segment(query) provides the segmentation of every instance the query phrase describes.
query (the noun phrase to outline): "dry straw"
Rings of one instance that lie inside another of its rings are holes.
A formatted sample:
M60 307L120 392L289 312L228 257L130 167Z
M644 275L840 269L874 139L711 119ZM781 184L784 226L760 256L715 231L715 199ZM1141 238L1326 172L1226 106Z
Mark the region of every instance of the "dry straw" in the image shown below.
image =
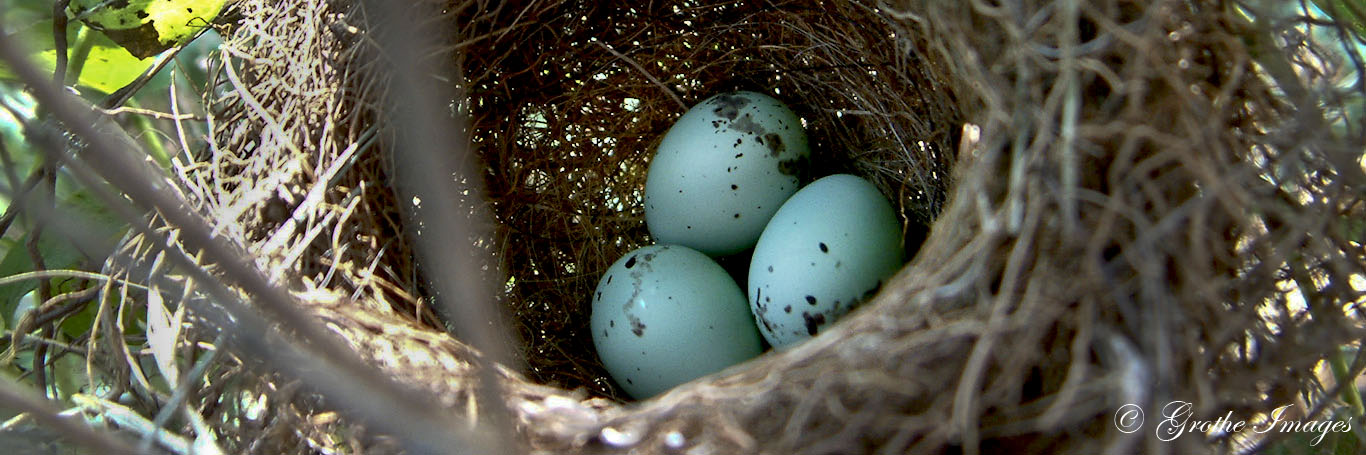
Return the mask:
M728 2L461 2L365 8L351 1L241 2L223 54L225 74L213 100L214 146L180 163L180 187L222 237L252 254L257 268L378 371L435 398L449 415L504 432L502 438L463 441L541 453L638 453L1169 452L1234 449L1258 439L1189 437L1161 443L1152 432L1124 433L1112 424L1114 411L1128 402L1151 407L1177 399L1196 403L1196 418L1227 413L1246 420L1301 397L1323 398L1313 367L1325 355L1361 337L1363 255L1363 127L1343 121L1345 100L1363 96L1360 55L1341 41L1359 39L1301 3L1194 1L780 1L738 5ZM757 359L642 403L626 404L598 364L587 331L589 294L602 270L623 253L648 242L639 202L652 146L686 107L713 93L736 89L762 90L782 99L804 118L814 143L813 176L846 171L867 177L896 203L914 259L869 304L809 343ZM240 342L189 391L186 408L206 418L224 448L234 453L385 452L432 441L372 424L392 407L360 408L314 385L306 372L292 375ZM443 85L454 96L439 99L458 154L467 136L476 168L443 197L404 189L402 148L419 135L405 106L432 105L394 82ZM497 297L471 303L442 293L447 273L418 267L418 238L433 236L420 207L465 207L486 199L488 212L472 211L471 283L494 282ZM509 323L482 352L513 347L502 367L453 336L468 308L494 303ZM396 53L391 38L429 29L450 32ZM198 353L215 334L208 323L184 335L183 352ZM385 34L380 17L421 17ZM395 68L403 54L423 65Z

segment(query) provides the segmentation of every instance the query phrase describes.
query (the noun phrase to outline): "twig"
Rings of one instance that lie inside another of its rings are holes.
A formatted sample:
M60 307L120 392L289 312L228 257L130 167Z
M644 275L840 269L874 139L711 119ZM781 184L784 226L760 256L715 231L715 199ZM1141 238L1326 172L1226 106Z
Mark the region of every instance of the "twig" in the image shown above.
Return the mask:
M217 338L213 341L214 349L209 350L206 355L197 360L189 372L183 377L173 393L170 399L156 416L152 423L153 433L145 436L142 448L147 448L150 443L159 438L170 419L176 411L182 409L192 389L195 389L202 379L209 367L217 358L220 351L217 347L222 345L225 339L224 334L219 334ZM186 413L192 416L199 415L192 412Z
M41 180L43 174L41 169L35 169L22 184L20 188L8 195L11 201L17 201L25 199L29 193L34 189ZM17 217L23 204L11 204L0 218L0 237L4 236L13 222ZM5 147L1 143L0 148Z
M62 417L59 411L47 401L31 397L26 393L20 392L24 387L7 378L0 378L0 402L5 403L5 407L22 411L42 425L56 430L71 441L93 449L95 453L124 454L132 455L138 453L132 446L106 433L96 431L76 419Z
M68 62L68 41L67 30L68 20L66 16L66 10L69 0L58 0L53 3L52 17L53 21L52 30L56 58L53 75L53 83L64 86Z
M139 453L145 453L151 449L150 443L154 442L176 454L186 455L191 453L190 449L192 445L189 439L179 435L162 431L147 419L128 407L95 396L83 394L74 394L71 399L76 405L85 410L99 415L114 423L123 429L131 431L143 437L147 444L140 448Z
M190 114L166 113L149 109L121 106L121 107L110 109L99 108L99 111L107 115L116 115L126 113L142 115L164 120L193 120L198 118L196 115Z
M443 29L440 21L419 30L412 26L419 9L390 2L373 0L362 2L373 17L380 50L390 58L397 70L385 74L392 96L387 98L391 124L399 125L401 133L393 151L395 191L403 201L415 196L430 200L457 198L463 203L430 203L401 210L409 226L424 226L425 233L413 232L420 266L429 271L437 302L452 319L457 333L489 360L477 369L476 399L479 423L492 437L483 449L488 453L507 453L513 450L511 433L514 424L502 394L495 364L512 365L513 351L497 337L507 326L495 305L494 283L503 283L498 261L473 245L471 239L493 237L486 227L492 225L481 170L475 163L468 119L458 110L454 120L443 102L466 97L452 89L452 85L464 87L462 68L435 64L432 59L420 59L419 50L434 47L433 36L451 36L452 30ZM436 83L443 76L457 83Z
M1062 184L1061 205L1064 232L1072 236L1078 229L1077 189L1080 184L1076 148L1079 111L1082 104L1080 82L1078 76L1076 51L1079 34L1077 25L1080 7L1077 0L1063 1L1063 32L1060 38L1063 55L1061 63L1059 83L1064 91L1064 103L1060 120L1061 128L1060 157L1059 161Z
M618 58L626 62L638 71L651 82L657 86L674 100L682 109L686 111L688 107L677 94L676 94L658 79L637 62L625 55L617 51L602 41L595 40L594 42Z
M70 278L85 279L99 281L112 281L141 290L147 290L146 286L124 280L115 279L107 275L99 273L76 270L55 269L57 270L46 270L25 272L3 277L0 277L0 286L3 286L26 280L57 278Z

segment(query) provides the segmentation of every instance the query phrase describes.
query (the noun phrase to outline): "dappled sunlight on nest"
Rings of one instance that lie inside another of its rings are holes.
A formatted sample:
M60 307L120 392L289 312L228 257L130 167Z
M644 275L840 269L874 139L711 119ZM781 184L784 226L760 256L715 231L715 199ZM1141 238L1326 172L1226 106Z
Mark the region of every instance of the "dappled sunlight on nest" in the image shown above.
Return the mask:
M1362 291L1347 285L1366 272L1360 226L1343 220L1363 219L1360 130L1342 127L1342 94L1362 92L1340 76L1355 65L1312 40L1287 59L1281 51L1296 31L1260 27L1231 5L1194 2L923 2L791 1L749 6L693 1L648 10L634 2L428 2L425 25L455 24L457 33L421 55L460 66L468 99L439 101L465 114L492 217L491 236L468 240L490 257L511 343L521 347L521 364L492 366L483 354L447 333L431 307L426 279L446 271L419 271L405 209L453 202L394 195L392 139L404 128L384 116L393 99L368 19L372 13L348 2L305 1L281 11L270 2L245 0L224 56L234 67L214 106L215 145L183 165L179 183L227 238L254 254L258 265L377 369L428 393L452 414L508 423L514 447L544 453L626 452L823 453L980 451L1091 453L1155 446L1149 435L1123 433L1108 418L1120 404L1198 401L1203 412L1251 417L1297 399L1322 356L1361 336ZM587 329L590 295L602 271L623 253L650 242L640 205L648 160L658 140L685 108L718 91L757 90L780 98L804 120L813 146L813 177L845 171L866 177L894 202L913 259L872 301L806 344L756 359L642 403L625 404L597 361ZM239 452L384 451L391 442L332 414L332 403L254 359L225 356L224 368L186 402L210 417L225 446ZM267 397L263 420L238 419L234 405L241 396ZM1163 446L1180 453L1211 444L1188 438ZM189 331L184 346L191 352L212 334ZM481 379L498 381L497 395L481 394ZM147 251L136 238L125 249Z

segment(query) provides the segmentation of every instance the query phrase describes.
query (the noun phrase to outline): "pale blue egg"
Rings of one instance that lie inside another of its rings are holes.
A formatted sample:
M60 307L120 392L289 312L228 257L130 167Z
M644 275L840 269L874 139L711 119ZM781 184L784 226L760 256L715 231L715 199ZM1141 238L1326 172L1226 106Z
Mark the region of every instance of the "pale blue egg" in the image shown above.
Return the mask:
M634 250L615 262L603 275L592 298L591 328L595 347L607 371L626 392L637 398L646 398L693 379L718 371L756 356L761 353L761 341L742 290L724 269L706 255L686 247L675 245L651 245Z
M781 102L764 94L742 91L712 96L687 111L671 128L662 140L649 166L645 191L645 216L648 229L658 243L683 245L713 256L738 253L754 245L767 222L782 203L799 189L799 172L804 168L810 152L801 119Z
M774 215L755 246L748 275L748 296L751 310L761 332L770 344L780 349L811 337L878 291L884 281L897 271L903 263L902 233L896 215L887 199L869 182L853 175L839 174L820 179L799 190Z

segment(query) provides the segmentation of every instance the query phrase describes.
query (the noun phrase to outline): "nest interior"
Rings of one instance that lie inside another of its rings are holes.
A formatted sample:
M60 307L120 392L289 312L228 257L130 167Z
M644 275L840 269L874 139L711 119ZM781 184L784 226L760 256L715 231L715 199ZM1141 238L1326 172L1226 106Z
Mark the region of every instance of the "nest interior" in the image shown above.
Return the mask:
M1362 333L1356 310L1363 293L1350 282L1366 270L1359 228L1342 220L1362 218L1361 129L1344 123L1340 94L1363 90L1346 75L1362 67L1296 30L1309 11L1270 13L1230 2L869 2L840 0L756 3L422 2L417 28L455 25L423 54L460 68L449 110L466 113L494 227L479 244L501 273L498 299L524 363L482 378L499 380L516 448L552 452L599 450L834 453L1012 449L1027 452L1126 450L1153 436L1120 432L1107 416L1122 404L1192 400L1204 416L1230 411L1249 417L1291 401L1314 380L1314 363ZM685 108L713 93L737 89L764 91L782 99L803 118L813 142L813 174L852 172L872 181L897 205L914 258L872 301L828 332L793 350L774 353L646 402L625 406L597 363L587 331L589 295L601 271L624 252L649 241L638 204L652 146ZM313 313L387 374L435 393L454 414L481 418L478 372L495 369L445 331L429 304L401 207L408 202L390 189L393 123L386 120L392 89L365 7L353 2L308 0L284 10L272 2L244 0L227 45L223 95L215 99L215 145L182 168L181 184L224 235L253 253L259 268L289 285ZM275 376L256 376L236 385L273 397L271 419L249 424L216 414L226 445L279 448L377 448L376 442L324 436L351 433L324 415L328 403L303 396ZM190 401L203 411L235 397L221 388L207 388ZM1209 441L1187 438L1162 447L1178 452ZM1286 285L1293 282L1310 305L1299 304ZM1320 19L1311 26L1344 30Z
M696 2L660 7L610 2L589 4L503 5L500 11L475 13L477 26L461 31L474 41L459 52L468 83L474 146L488 167L484 178L497 227L497 257L511 281L506 297L533 379L568 388L587 386L596 393L618 396L598 365L588 331L589 297L605 269L626 252L650 242L643 220L642 192L648 159L665 131L688 107L713 94L734 90L756 90L784 99L803 119L813 144L811 178L848 171L869 178L895 201L912 248L917 247L946 198L953 149L961 123L947 83L936 78L930 57L894 47L870 48L861 44L894 37L898 30L869 6L846 4L820 6L797 3L741 4Z

